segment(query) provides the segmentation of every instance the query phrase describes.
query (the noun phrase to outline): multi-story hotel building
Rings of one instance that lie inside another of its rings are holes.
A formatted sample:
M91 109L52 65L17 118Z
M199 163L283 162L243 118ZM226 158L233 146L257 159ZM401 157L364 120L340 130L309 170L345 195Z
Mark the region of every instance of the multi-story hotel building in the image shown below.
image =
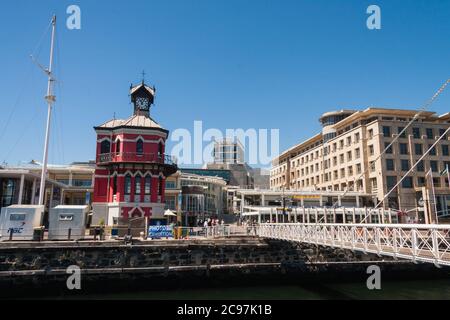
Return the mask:
M347 110L324 113L320 119L323 128L321 132L284 152L275 159L272 165L270 183L271 189L306 190L358 191L373 194L373 203L381 201L384 197L450 125L450 112L440 116L433 112L423 112L414 122L394 143L384 154L380 155L383 151L416 115L418 111L394 109L370 108L361 111ZM450 192L447 175L440 175L450 164L449 150L450 146L449 136L445 136L431 151L389 196L383 203L384 207L408 210L416 208L428 176L431 186L431 178L427 173L431 167L438 210L441 215L450 215Z

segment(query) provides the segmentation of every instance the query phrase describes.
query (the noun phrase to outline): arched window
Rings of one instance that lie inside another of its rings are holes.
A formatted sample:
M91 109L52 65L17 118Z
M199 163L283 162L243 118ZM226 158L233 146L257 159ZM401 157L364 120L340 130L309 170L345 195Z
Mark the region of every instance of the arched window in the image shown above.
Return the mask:
M108 140L103 140L101 143L101 149L100 153L103 154L110 153L110 141Z
M124 190L125 188L124 193L127 195L131 194L131 175L129 174L128 173L125 177Z
M117 140L116 145L116 153L120 153L121 151L121 140Z
M113 177L113 196L116 195L117 191L117 175Z
M136 195L140 195L141 193L141 176L139 175L138 174L135 178L135 193Z
M151 193L151 176L149 175L148 174L145 178L145 193L146 195L150 195Z
M136 153L139 154L143 154L143 141L142 139L138 139L136 143Z

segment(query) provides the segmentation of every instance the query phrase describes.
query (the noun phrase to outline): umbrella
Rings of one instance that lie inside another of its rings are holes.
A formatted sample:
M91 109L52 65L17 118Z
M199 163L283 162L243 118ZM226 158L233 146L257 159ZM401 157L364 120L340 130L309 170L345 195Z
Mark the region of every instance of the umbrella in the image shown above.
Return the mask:
M164 216L177 216L176 214L169 209L167 209L164 214Z

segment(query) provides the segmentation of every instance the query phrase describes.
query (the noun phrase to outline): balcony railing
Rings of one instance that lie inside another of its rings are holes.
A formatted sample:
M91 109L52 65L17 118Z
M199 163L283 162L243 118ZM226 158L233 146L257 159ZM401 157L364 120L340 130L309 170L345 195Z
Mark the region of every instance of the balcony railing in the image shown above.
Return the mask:
M138 153L122 152L117 153L109 153L101 154L97 156L97 163L104 164L114 162L127 162L148 163L155 163L173 165L177 165L176 157L171 156L152 153Z

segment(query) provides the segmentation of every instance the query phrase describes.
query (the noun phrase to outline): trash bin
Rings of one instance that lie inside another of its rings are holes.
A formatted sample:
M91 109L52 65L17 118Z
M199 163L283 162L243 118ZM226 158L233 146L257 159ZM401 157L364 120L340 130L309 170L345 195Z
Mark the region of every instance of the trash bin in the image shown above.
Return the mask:
M33 241L42 241L44 237L44 227L40 227L38 228L34 228L33 231Z

